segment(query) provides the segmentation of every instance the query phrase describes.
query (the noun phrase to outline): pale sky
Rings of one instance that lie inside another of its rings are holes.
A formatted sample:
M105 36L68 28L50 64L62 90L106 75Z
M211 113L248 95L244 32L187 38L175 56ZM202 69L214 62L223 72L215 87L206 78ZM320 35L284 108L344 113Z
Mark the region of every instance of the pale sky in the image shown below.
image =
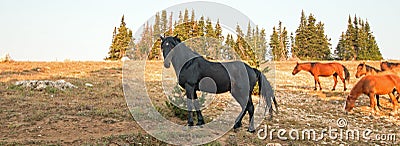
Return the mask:
M125 0L86 0L82 1L76 0L0 0L0 54L9 53L13 59L21 61L62 61L66 59L75 60L91 60L100 61L106 56L111 42L112 33L114 26L119 26L121 15L125 15L126 25L135 32L149 19L157 12L172 6L190 1L178 0L161 1L157 0L143 0L139 1ZM252 1L212 0L215 2L227 5L239 11L248 17L258 26L266 29L268 41L272 31L272 27L277 25L280 20L289 32L295 32L299 24L301 9L307 14L312 13L317 19L325 24L325 32L331 40L332 48L336 47L341 32L347 29L347 21L349 14L353 18L355 14L363 19L367 19L376 38L378 44L385 59L400 59L399 45L400 1L392 0L379 1L375 0L336 0L332 1L310 0L276 0Z

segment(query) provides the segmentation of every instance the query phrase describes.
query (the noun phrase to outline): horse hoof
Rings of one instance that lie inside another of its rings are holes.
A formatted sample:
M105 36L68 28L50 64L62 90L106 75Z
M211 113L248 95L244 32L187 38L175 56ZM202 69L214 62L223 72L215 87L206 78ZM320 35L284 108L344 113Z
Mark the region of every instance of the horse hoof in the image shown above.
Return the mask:
M196 126L200 126L205 124L206 123L202 120L201 120L197 122Z
M314 91L318 90L316 89L318 88L314 88Z
M241 127L243 125L240 123L238 123L234 125L234 129L237 129Z
M194 126L194 122L188 122L188 126Z
M344 88L344 91L348 90L346 89L348 88Z
M234 128L233 130L236 134L239 130L238 128Z
M255 133L256 130L252 130L248 129L247 131L250 133Z
M335 89L332 89L332 91L335 91Z

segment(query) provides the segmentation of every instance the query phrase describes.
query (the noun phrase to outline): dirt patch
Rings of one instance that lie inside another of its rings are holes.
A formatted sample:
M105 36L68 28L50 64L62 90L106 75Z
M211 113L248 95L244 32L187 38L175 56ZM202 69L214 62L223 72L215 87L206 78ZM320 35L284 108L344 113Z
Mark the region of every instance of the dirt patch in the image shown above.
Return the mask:
M166 144L146 134L134 120L128 110L123 93L122 84L122 62L9 62L0 64L0 118L0 144L22 144L26 145L49 144L71 144L75 145L90 144L115 144L120 145L129 144L164 145ZM337 119L341 118L346 119L348 124L346 129L358 130L371 129L374 135L379 135L395 133L397 137L395 141L330 139L327 135L316 143L323 144L344 144L348 145L371 144L386 145L399 143L400 116L390 116L389 112L393 108L386 95L381 98L381 105L385 108L376 115L370 114L369 99L364 95L357 100L354 113L347 115L343 113L344 98L359 79L355 79L356 66L361 62L341 62L350 70L351 78L347 91L343 92L343 84L339 82L335 91L330 91L333 85L332 77L320 78L323 91L313 91L314 85L313 79L309 73L301 72L294 77L291 72L296 62L276 62L275 81L276 97L279 103L280 111L272 121L264 120L261 129L265 124L271 129L314 129L320 132L325 128L332 127L337 129ZM248 120L246 115L243 121L243 128L236 132L232 130L211 144L218 145L264 145L270 143L280 143L284 145L294 145L315 144L314 140L279 140L275 132L273 139L259 139L256 134L247 133ZM166 98L162 91L162 62L152 61L147 63L145 76L147 91L153 96L152 102L165 110L165 115L172 121L183 124L187 122L179 119L168 113L164 103ZM28 80L61 80L67 81L78 87L77 89L69 89L63 90L53 89L38 91L19 87L14 85L15 81ZM219 108L206 109L203 113L205 117L213 117L217 115ZM219 96L213 105L224 106L225 99L230 99L229 94ZM368 62L369 65L379 68L379 62ZM94 86L84 86L88 83Z

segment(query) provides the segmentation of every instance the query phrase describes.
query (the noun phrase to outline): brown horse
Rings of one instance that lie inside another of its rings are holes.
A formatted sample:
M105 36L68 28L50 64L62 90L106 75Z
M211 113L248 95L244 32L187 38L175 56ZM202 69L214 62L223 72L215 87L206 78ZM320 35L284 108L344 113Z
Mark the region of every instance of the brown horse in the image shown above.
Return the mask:
M381 62L380 66L382 71L386 71L390 70L395 71L400 71L400 63L394 63L386 61L385 62Z
M357 71L355 75L356 78L358 78L364 75L375 75L384 73L386 72L382 72L382 71L371 66L365 64L365 62L361 63L357 66Z
M294 68L292 74L293 75L295 75L302 70L307 71L314 77L315 85L314 91L315 90L317 90L317 82L321 91L322 89L319 78L319 76L326 77L333 76L334 81L334 85L332 91L335 90L338 81L337 80L337 76L339 76L342 81L344 85L344 91L346 91L346 85L345 81L346 79L349 83L350 75L347 68L343 65L339 63L321 63L317 62L299 63L297 61L297 65ZM343 71L345 75L345 77L343 77L343 76Z
M356 78L358 78L364 75L379 75L390 74L394 74L394 72L390 71L382 71L371 66L365 64L365 62L361 63L357 66ZM376 95L377 105L379 107L381 107L379 100L379 95ZM393 95L394 95L396 91L395 89L392 91ZM398 101L399 96L397 96L396 98Z
M394 88L395 89L399 92L400 86L400 78L396 75L391 74L388 74L384 75L369 75L364 77L359 81L356 84L352 89L346 100L345 107L346 112L347 112L351 111L354 107L355 105L355 101L361 94L365 94L369 96L370 100L370 107L371 107L373 111L379 111L379 108L377 107L374 95L381 95L388 94L390 97L392 101L393 107L393 112L397 112L397 100L393 94L392 92Z

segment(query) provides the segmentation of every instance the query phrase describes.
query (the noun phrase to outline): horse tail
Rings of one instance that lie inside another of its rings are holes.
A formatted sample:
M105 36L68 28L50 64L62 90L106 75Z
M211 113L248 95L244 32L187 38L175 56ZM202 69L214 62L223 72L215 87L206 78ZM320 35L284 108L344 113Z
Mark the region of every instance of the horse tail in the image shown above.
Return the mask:
M269 111L270 115L270 118L272 118L272 113L273 109L272 107L272 103L273 102L275 106L276 112L278 112L278 105L276 101L273 89L270 83L266 78L264 74L259 71L258 69L254 69L255 72L258 78L259 92L259 93L264 99L266 103L266 105L264 114L265 116L266 111ZM270 100L272 99L272 101Z
M349 83L350 79L350 74L347 68L343 65L341 66L343 67L345 74L345 81L346 79Z

